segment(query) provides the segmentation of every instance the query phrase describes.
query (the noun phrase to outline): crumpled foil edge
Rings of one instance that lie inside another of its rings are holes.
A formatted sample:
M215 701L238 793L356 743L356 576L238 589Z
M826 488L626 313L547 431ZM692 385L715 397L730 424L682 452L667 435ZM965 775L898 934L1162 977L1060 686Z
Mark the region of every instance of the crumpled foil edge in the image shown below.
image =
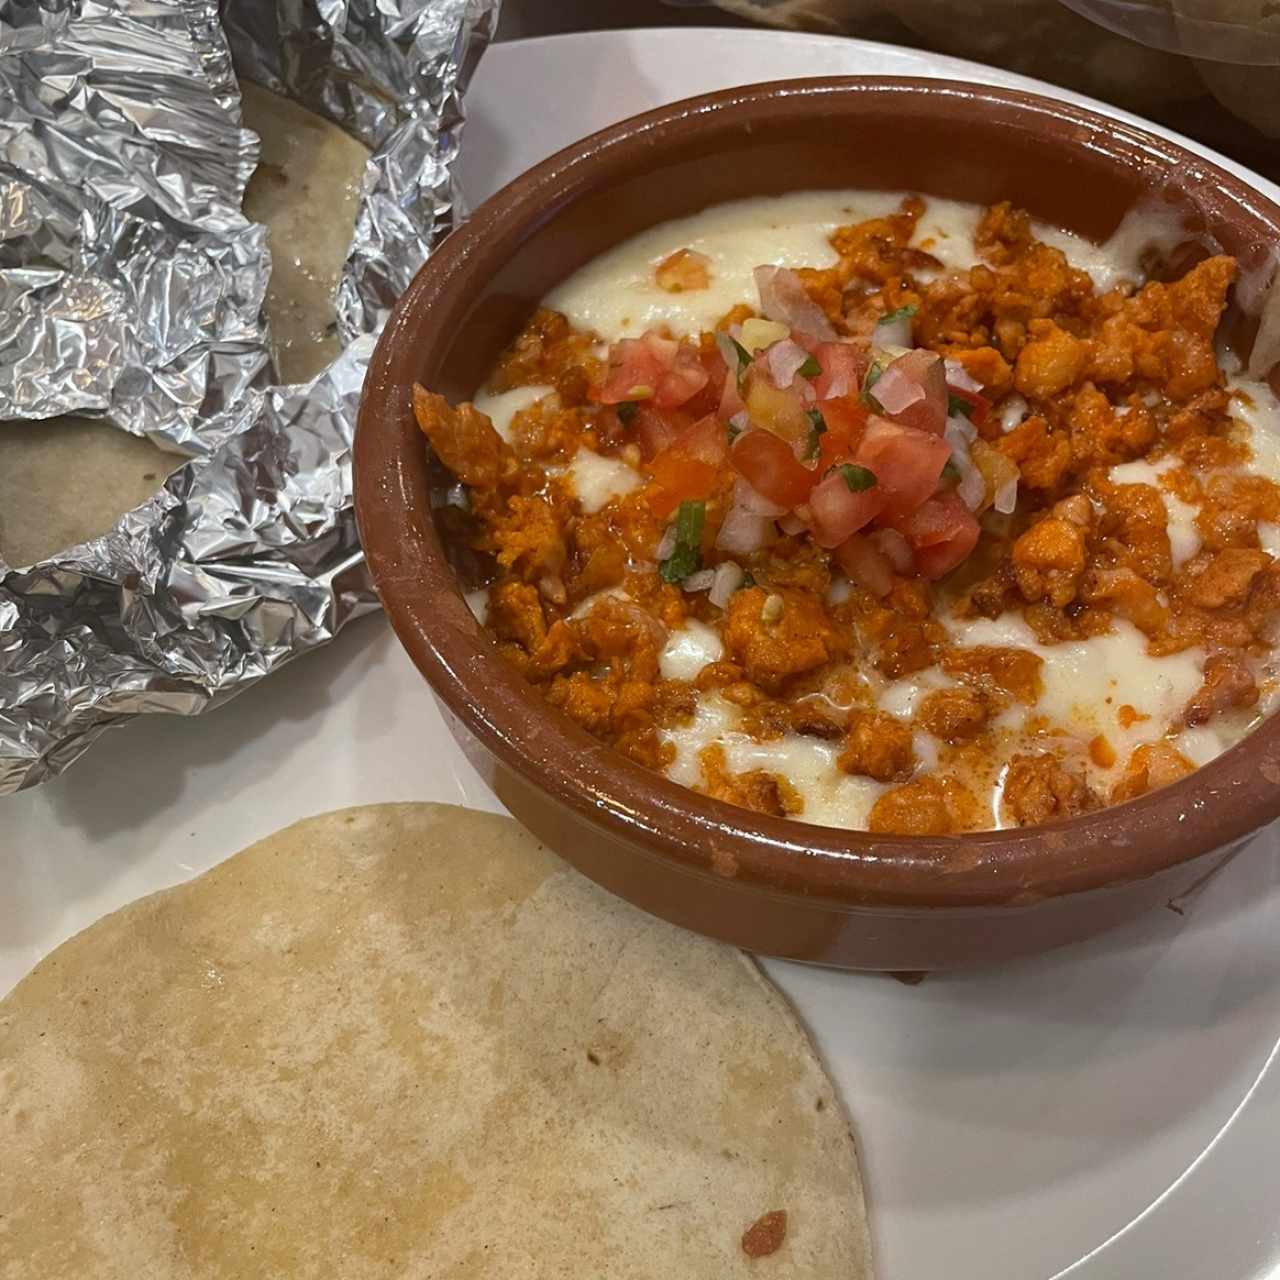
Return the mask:
M157 332L169 339L182 324L172 266L159 291L156 260L166 253L198 279L217 277L223 318L195 335L191 379L135 376L150 369L146 353L117 365L134 373L86 391L67 385L66 368L95 336L70 322L9 360L0 334L0 416L93 412L196 454L148 502L125 515L108 534L25 569L0 565L0 795L37 784L65 770L107 728L148 712L195 715L224 702L301 653L329 641L346 622L378 607L355 534L350 453L361 387L376 333L421 262L462 213L453 176L466 82L496 25L499 0L381 0L376 7L317 0L225 0L220 16L210 0L84 0L77 29L67 6L0 5L0 89L14 89L0 115L0 197L36 189L48 206L0 238L0 300L10 288L29 298L33 281L9 273L44 269L42 288L65 301L69 283L103 290L147 283ZM336 299L342 354L310 383L274 387L260 313L267 272L263 229L245 221L238 205L257 154L253 135L240 128L237 73L286 94L342 125L371 146L356 227ZM57 168L85 141L47 103L52 63L71 84L76 58L111 81L133 147L129 165L112 170L103 146L92 152L101 195L70 217ZM45 111L48 174L22 168L41 152L11 145L22 132L5 110ZM227 159L177 130L193 101L201 128L214 128ZM31 403L12 413L4 371L16 364L30 383ZM133 219L167 230L148 257ZM159 136L146 170L147 129ZM230 334L232 350L212 350Z

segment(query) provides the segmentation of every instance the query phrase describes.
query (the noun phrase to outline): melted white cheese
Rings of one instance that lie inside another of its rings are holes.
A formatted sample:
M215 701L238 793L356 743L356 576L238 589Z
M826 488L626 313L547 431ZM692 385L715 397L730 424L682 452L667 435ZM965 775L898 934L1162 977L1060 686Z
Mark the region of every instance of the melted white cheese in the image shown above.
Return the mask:
M478 623L482 626L487 622L490 599L489 588L480 588L464 593L464 600Z
M1136 461L1114 466L1110 469L1109 476L1112 482L1118 484L1144 484L1156 488L1164 503L1167 513L1167 527L1174 569L1179 568L1201 550L1202 539L1195 523L1200 507L1185 502L1161 485L1161 477L1181 465L1179 458L1169 457L1153 464L1145 461Z
M1224 740L1223 735L1209 725L1183 729L1172 741L1176 749L1194 765L1198 767L1209 762L1222 752L1230 742Z
M553 388L545 386L523 386L495 394L483 389L472 399L475 408L489 417L499 435L510 444L511 438L511 422L516 413L528 407L553 392Z
M1148 654L1146 637L1128 622L1115 621L1112 633L1048 646L1039 644L1023 619L1008 613L997 620L947 620L947 626L957 644L965 646L990 645L1030 650L1042 658L1043 693L1033 708L1011 707L997 722L998 727L1017 731L1032 714L1046 717L1052 726L1085 743L1101 734L1117 754L1116 765L1106 769L1090 762L1087 768L1096 780L1111 780L1121 772L1134 748L1163 736L1168 725L1178 719L1187 702L1201 685L1205 654L1199 647L1156 658ZM1120 707L1127 705L1146 718L1125 727L1118 717Z
M632 491L644 482L643 477L632 467L620 459L600 455L581 447L567 469L579 505L586 514L598 512L611 500Z
M1228 379L1228 386L1233 393L1228 408L1228 413L1240 425L1236 428L1250 448L1252 456L1245 464L1245 469L1280 484L1280 402L1267 384L1236 376Z
M974 237L983 209L976 204L931 198L927 202L925 212L918 221L912 242L914 246L927 252L941 262L945 271L967 270L976 260ZM934 273L927 270L915 273L926 279Z
M900 198L892 193L805 192L775 197L761 197L730 202L653 227L594 259L553 290L544 304L566 314L577 326L591 329L608 340L637 336L650 328L666 324L676 335L707 331L736 304L756 301L753 268L763 264L821 267L833 265L837 259L828 239L835 227L893 211ZM708 288L671 294L656 285L654 269L673 252L688 248L710 259Z
M682 628L672 631L658 659L662 678L672 680L693 681L705 666L720 659L723 654L722 642L716 630L696 619L689 619Z
M1136 282L1142 277L1141 259L1148 249L1163 256L1190 238L1181 215L1170 207L1144 202L1130 209L1109 239L1099 244L1043 223L1033 223L1034 233L1042 242L1061 249L1073 266L1083 270L1090 276L1098 293L1105 292L1125 281Z
M928 693L938 689L952 687L955 683L937 667L931 667L914 673L906 677L887 684L880 692L877 701L880 710L909 721L917 712L921 703Z
M736 774L760 769L786 778L804 799L804 810L799 816L805 822L864 830L873 803L888 788L872 779L845 774L836 765L842 744L791 734L779 739L760 743L737 730L739 710L714 693L701 698L691 725L665 731L664 738L676 747L676 759L667 771L670 778L687 786L699 786L702 779L699 753L712 743L723 747L728 768Z
M629 594L621 587L611 587L591 595L582 600L570 614L569 619L575 620L585 617L592 612L596 605L604 599L611 598L631 601Z
M665 325L677 336L710 329L733 306L757 301L752 272L760 264L823 268L837 261L828 237L837 227L896 212L905 193L852 190L802 192L726 202L693 215L661 223L597 257L555 288L544 301L576 324L612 341ZM1139 275L1139 254L1151 243L1164 249L1186 235L1158 209L1134 209L1107 243L1099 245L1047 224L1033 223L1034 234L1059 248L1091 275L1100 290ZM941 260L944 272L966 269L977 261L973 237L983 209L973 204L930 197L911 242ZM655 270L670 254L688 248L709 258L707 288L670 294L656 285Z

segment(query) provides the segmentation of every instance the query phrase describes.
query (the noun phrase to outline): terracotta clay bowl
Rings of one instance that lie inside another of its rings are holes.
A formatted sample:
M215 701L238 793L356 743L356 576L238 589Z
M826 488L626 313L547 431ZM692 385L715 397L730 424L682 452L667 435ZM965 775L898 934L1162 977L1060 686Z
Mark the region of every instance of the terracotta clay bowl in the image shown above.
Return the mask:
M1170 142L1086 111L1028 94L956 82L891 78L787 80L674 103L591 136L528 171L486 202L428 261L394 309L367 374L355 450L356 505L363 544L383 603L400 640L449 712L454 730L512 812L545 842L605 887L661 917L759 952L855 969L922 970L993 962L1081 939L1189 891L1280 812L1280 719L1271 722L1186 780L1129 803L1042 827L939 838L878 836L762 816L703 797L630 763L551 708L504 663L466 606L432 520L429 455L411 414L410 389L415 379L453 399L469 398L548 289L603 250L655 223L733 198L825 187L901 189L983 203L1006 199L1078 234L1104 239L1136 201L1154 195L1175 205L1248 265L1280 240L1280 208L1228 173Z

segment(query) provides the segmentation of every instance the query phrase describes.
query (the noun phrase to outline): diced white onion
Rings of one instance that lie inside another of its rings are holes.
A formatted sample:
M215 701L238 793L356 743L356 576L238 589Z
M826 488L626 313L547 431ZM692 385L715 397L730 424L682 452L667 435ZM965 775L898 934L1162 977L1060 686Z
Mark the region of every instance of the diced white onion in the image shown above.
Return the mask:
M769 517L753 512L741 506L734 506L727 513L718 533L715 544L717 549L734 554L746 554L761 549L770 538L771 522Z
M712 586L716 572L712 569L702 569L686 576L681 583L683 591L687 593L694 593L707 590Z
M1012 393L1002 402L1000 410L1000 424L1002 432L1007 433L1020 424L1026 417L1029 411L1029 406L1024 397L1017 393Z
M826 594L826 599L829 604L838 605L846 602L850 597L852 590L851 584L847 578L838 576L832 579Z
M947 418L944 436L952 451L951 460L961 475L956 492L969 508L976 511L982 504L986 496L986 480L971 459L969 445L977 436L976 429L968 419L958 415L952 415Z
M789 513L778 520L778 526L785 535L794 536L806 530L808 526L804 520L794 513Z
M732 415L729 419L729 423L736 431L741 432L748 430L750 426L750 419L747 411L743 409Z
M728 369L735 373L739 368L741 358L729 334L717 331L713 337L718 350Z
M668 559L674 552L677 542L677 531L675 525L671 524L667 526L655 552L655 557L658 562L662 562Z
M798 370L809 358L809 353L795 342L788 338L773 344L767 349L765 355L771 379L778 388L785 389L791 386Z
M996 489L993 500L993 506L996 512L1005 515L1012 514L1016 508L1018 488L1018 477L1014 475L1002 482Z
M871 393L887 414L896 414L925 399L925 391L920 381L905 370L896 361L888 366L872 388Z
M877 322L873 334L872 343L878 347L910 347L912 343L912 316L903 314L892 319L882 318Z
M765 317L788 326L793 332L797 331L824 340L834 340L836 335L826 315L810 297L795 271L774 265L763 265L755 268L754 277Z
M826 398L831 399L846 396L853 390L848 372L843 371L833 378L827 387Z
M944 362L946 382L955 388L978 393L982 392L982 384L973 378L959 361L948 358Z
M944 436L954 449L956 446L955 442L959 442L965 446L967 453L967 447L977 436L977 429L968 418L958 414L948 415L944 430Z
M735 561L724 561L714 570L714 580L709 592L709 601L721 609L725 608L730 598L745 579L745 572Z
M961 479L956 488L957 493L971 511L978 511L986 497L986 482L980 471L970 463L968 467L960 466Z

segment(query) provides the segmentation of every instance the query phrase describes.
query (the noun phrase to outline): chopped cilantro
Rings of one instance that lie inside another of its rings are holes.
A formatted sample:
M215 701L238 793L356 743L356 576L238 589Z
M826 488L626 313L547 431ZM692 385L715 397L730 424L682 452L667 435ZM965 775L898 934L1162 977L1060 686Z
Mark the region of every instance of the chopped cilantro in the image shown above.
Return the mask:
M725 423L727 439L731 443L742 433L742 429L730 422Z
M756 585L756 580L751 572L747 571L744 575L743 579L739 586L738 590L754 587Z
M622 401L616 405L616 412L620 422L624 425L629 425L633 419L637 411L638 405L633 401Z
M736 353L738 361L738 367L735 375L738 388L741 391L745 374L752 362L752 354L739 342L730 335L726 335Z
M948 394L948 415L961 415L967 418L971 418L974 407L970 401L954 394Z
M901 319L909 319L914 317L917 313L918 308L914 305L907 305L881 316L877 323L880 324L887 324L895 322Z
M871 393L871 389L883 374L883 369L879 362L873 362L869 368L865 378L862 393L862 400L877 413L883 412L882 406Z
M821 366L814 356L809 355L803 364L799 366L797 372L802 376L809 378L814 378L821 375L823 371Z
M811 423L808 445L805 455L805 460L810 460L817 457L821 451L820 438L828 429L822 414L818 409L808 410L806 415Z
M661 579L669 583L678 583L699 569L701 562L701 543L705 514L705 502L688 500L680 503L676 520L676 544L670 556L659 565Z
M827 474L833 471L841 475L851 492L863 492L875 486L877 482L876 476L870 469L855 464L845 463L834 466Z

